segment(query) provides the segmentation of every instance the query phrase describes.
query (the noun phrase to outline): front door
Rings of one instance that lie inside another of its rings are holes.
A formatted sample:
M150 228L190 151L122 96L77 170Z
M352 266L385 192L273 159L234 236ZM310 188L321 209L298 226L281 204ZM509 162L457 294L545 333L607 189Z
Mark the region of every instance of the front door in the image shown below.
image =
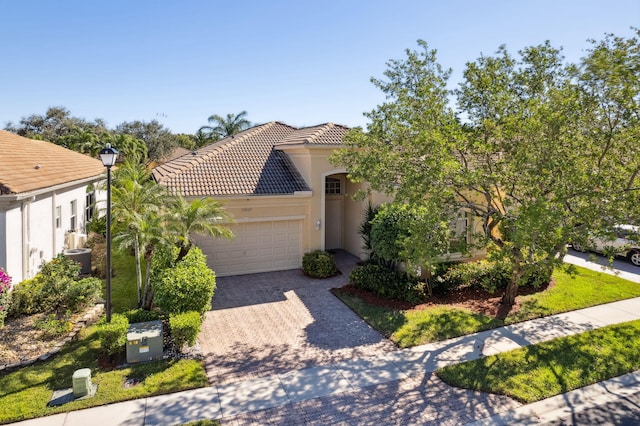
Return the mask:
M334 249L339 249L343 248L343 226L344 204L344 175L333 175L325 177L325 249L329 250Z
M328 196L327 194L325 201L326 204L325 217L326 224L325 229L325 248L328 250L342 248L343 218L344 202L343 196Z

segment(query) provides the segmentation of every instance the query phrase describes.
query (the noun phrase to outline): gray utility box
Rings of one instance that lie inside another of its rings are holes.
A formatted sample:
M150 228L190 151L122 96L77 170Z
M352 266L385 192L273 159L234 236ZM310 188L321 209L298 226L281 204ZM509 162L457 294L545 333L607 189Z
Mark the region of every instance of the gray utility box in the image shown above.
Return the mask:
M144 361L157 360L162 358L163 354L163 346L162 323L160 320L146 322L134 323L129 326L127 333L126 355L128 363L135 363Z
M75 371L72 376L72 388L74 397L78 398L86 396L90 393L92 389L91 374L91 370L88 368L84 368Z

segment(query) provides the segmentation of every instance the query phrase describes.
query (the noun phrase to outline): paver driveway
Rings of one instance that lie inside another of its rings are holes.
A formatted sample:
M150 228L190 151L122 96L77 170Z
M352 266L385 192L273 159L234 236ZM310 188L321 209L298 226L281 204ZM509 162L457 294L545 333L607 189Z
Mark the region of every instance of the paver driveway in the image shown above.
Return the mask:
M362 320L332 294L329 289L347 284L349 273L355 265L358 259L344 252L337 252L336 260L342 275L322 280L305 277L300 270L296 270L218 278L212 311L207 312L198 341L205 355L206 367L210 382L214 384L223 384L255 377L263 377L286 371L326 364L393 351L395 346Z

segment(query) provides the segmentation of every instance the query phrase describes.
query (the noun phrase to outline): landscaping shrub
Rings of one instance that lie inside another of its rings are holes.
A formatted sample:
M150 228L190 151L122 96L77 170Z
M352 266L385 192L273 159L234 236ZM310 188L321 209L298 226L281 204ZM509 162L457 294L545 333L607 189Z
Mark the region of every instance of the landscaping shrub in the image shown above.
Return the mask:
M50 314L35 322L34 325L37 329L41 330L45 338L52 338L60 336L72 330L73 324L65 319L57 319L55 314Z
M328 252L320 250L316 250L304 254L302 261L302 270L305 275L315 278L325 278L333 276L339 272L332 254Z
M11 294L11 303L9 309L9 317L16 317L22 315L31 315L42 311L42 298L41 294L43 282L42 276L38 275L32 279L24 280L15 286Z
M4 322L7 315L9 311L11 299L11 277L0 267L0 328L4 326Z
M499 289L506 288L511 276L512 267L506 260L481 260L472 262L458 263L444 263L436 265L434 273L429 279L429 283L436 292L443 294L467 288L481 289L492 293ZM525 272L525 279L527 284L539 287L548 284L551 278L552 270L545 270L538 268Z
M54 312L61 316L68 312L75 313L94 303L101 294L101 281L96 278L86 278L80 279L80 264L64 256L60 255L50 261L43 264L39 273L32 279L23 281L16 286L12 293L12 305L10 311L11 316L30 315L42 312Z
M101 295L101 291L102 283L100 279L92 277L88 277L72 282L68 289L67 294L62 297L61 306L66 308L73 312L79 312L89 306L93 305Z
M140 308L132 309L123 313L127 317L129 324L159 320L161 317L161 313L156 310L148 310Z
M425 283L421 282L416 278L394 269L390 269L384 266L373 263L368 263L354 269L349 276L349 282L356 287L362 289L367 290L386 298L406 301L414 303L426 300L428 298Z
M207 267L206 258L198 247L193 247L185 257L171 268L167 268L159 272L153 282L154 300L155 304L163 311L171 314L194 311L204 314L210 307L215 288L215 273Z
M393 268L400 262L405 260L402 255L404 248L403 244L404 240L409 234L406 224L410 217L410 213L401 206L393 204L385 204L379 208L374 219L371 221L370 240L370 244L377 260L383 263L389 268Z
M113 314L110 323L107 323L105 317L102 318L98 324L96 332L101 343L102 352L111 356L118 354L123 350L126 344L126 336L129 325L129 322L126 316L121 314Z
M372 228L372 222L375 218L379 210L379 207L372 204L370 200L369 200L365 209L362 214L363 220L358 229L358 233L360 234L362 238L363 244L362 248L369 254L370 259L375 259L375 252L373 251L371 234Z
M171 330L171 334L178 349L181 350L185 344L192 346L196 343L196 339L201 327L202 318L199 312L193 311L186 312L170 315L169 322Z

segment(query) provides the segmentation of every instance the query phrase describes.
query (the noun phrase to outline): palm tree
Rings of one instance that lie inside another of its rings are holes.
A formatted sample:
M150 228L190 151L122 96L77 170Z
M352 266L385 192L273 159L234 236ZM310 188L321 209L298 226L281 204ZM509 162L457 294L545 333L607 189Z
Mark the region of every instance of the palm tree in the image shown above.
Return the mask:
M177 244L180 249L177 260L178 261L186 256L193 244L190 234L195 233L217 237L223 237L230 240L234 234L223 223L233 222L231 218L223 208L221 203L210 198L205 198L195 199L189 202L179 195L170 207L171 211L169 228L177 240Z
M133 248L136 264L137 287L138 293L138 304L143 306L147 294L150 269L150 263L154 248L161 241L163 232L163 221L161 217L161 207L166 200L167 195L164 188L148 179L149 173L141 166L128 162L117 172L112 189L113 203L112 201L113 214L117 219L117 228L114 239L121 249L128 249ZM142 293L142 282L141 259L143 255L147 263L145 294Z
M227 114L225 118L219 115L215 114L209 117L208 121L210 125L201 127L198 132L205 131L212 135L213 138L217 137L222 138L236 134L250 127L252 123L246 119L247 111L242 111L235 115L231 113Z

